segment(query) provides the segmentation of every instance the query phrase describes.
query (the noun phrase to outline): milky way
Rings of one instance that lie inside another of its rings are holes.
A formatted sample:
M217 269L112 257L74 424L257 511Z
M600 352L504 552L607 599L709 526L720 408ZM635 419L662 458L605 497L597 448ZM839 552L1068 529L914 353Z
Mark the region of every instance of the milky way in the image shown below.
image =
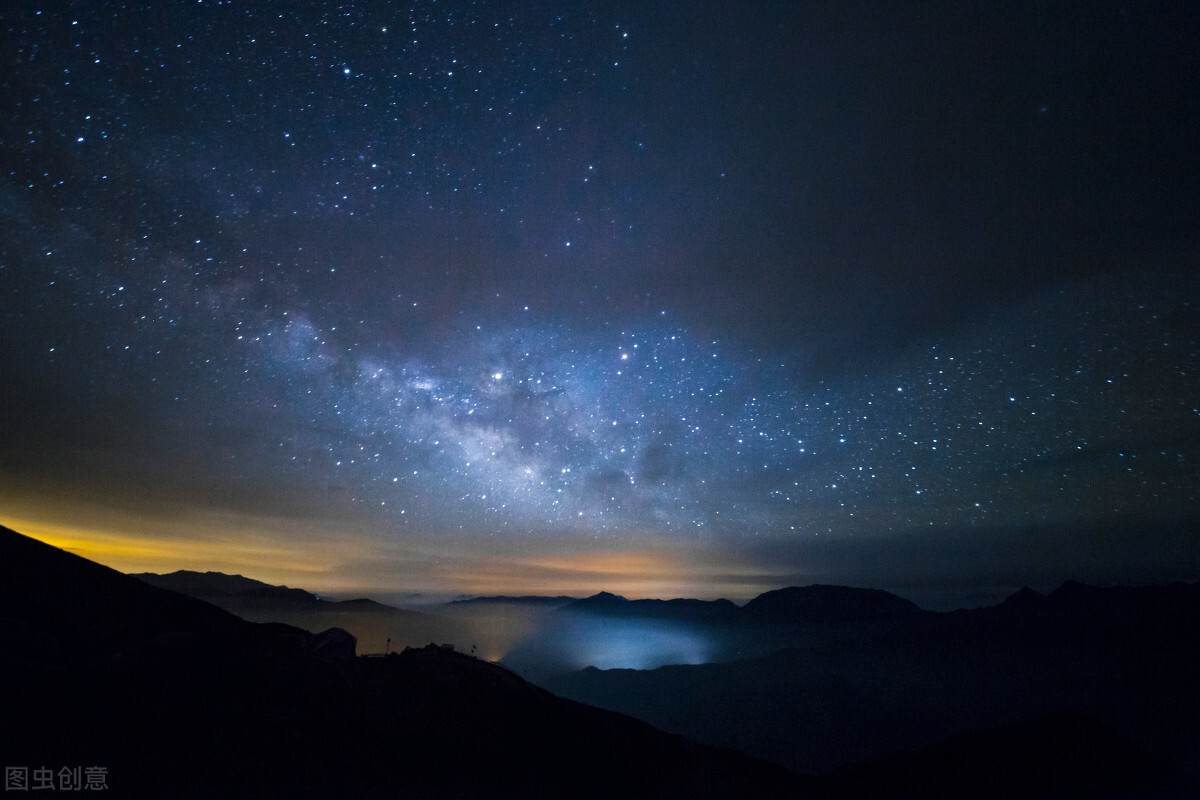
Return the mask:
M247 415L253 449L239 440L231 456L254 452L263 474L345 489L348 503L370 507L390 522L511 531L548 527L594 534L706 528L739 534L790 531L809 534L993 521L1043 521L1071 515L1152 513L1155 498L1188 495L1194 444L1176 437L1181 426L1194 425L1195 409L1182 402L1196 370L1196 343L1151 308L1112 309L1108 320L1070 307L1071 299L1056 296L1057 341L1036 308L987 330L980 349L931 346L915 353L893 374L837 382L805 381L796 365L765 359L662 323L637 332L617 330L585 337L545 326L464 330L437 360L358 343L336 346L336 330L320 330L302 314L242 327L242 383L220 379L232 407Z
M908 540L934 528L958 543L1005 530L1182 523L1195 509L1200 434L1194 217L1196 202L1194 12L1172 5L1159 15L1056 7L1041 17L947 5L920 17L872 3L842 10L767 3L670 11L619 4L356 3L309 8L206 2L69 8L15 2L0 13L5 37L2 286L5 496L33 520L73 493L144 515L151 534L199 508L277 518L343 519L382 543L437 536L467 552L482 540L559 542L567 553L597 546L701 543L754 571L851 579L809 557L815 539ZM1182 573L1200 565L1185 547Z

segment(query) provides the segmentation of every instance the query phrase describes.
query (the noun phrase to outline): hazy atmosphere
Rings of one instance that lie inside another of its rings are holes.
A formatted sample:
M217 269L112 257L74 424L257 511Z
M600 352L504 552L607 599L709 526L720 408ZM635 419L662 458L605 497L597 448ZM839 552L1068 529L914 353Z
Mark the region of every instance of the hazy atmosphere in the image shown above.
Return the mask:
M934 608L996 600L1022 586L1200 580L1195 498L1200 479L1199 250L1200 11L1194 3L488 3L10 3L0 7L0 147L0 523L123 571L217 570L336 595L587 594L748 599L775 587L816 583L879 587Z

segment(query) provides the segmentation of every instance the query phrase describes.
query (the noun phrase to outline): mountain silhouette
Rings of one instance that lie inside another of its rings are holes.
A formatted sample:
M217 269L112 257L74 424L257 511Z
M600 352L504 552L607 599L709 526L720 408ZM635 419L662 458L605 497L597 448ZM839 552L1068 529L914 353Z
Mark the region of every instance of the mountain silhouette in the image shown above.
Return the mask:
M577 601L571 605L582 607L623 607L630 602L627 598L605 591L601 591L596 594Z
M631 600L605 591L587 598L496 597L448 604L452 608L538 609L550 624L504 658L514 666L569 662L573 648L589 652L661 647L668 656L683 654L678 639L710 642L701 664L635 669L588 669L564 675L534 673L542 684L559 694L628 714L699 741L747 752L799 771L833 773L808 790L851 796L937 796L956 793L1022 796L1040 780L1043 796L1085 796L1106 785L1114 796L1170 796L1194 767L1188 750L1200 737L1185 715L1171 725L1167 707L1195 708L1197 691L1188 681L1195 666L1200 586L1100 588L1069 581L1048 595L1026 588L994 607L943 613L927 612L888 592L832 586L791 587L766 593L739 608L728 601ZM232 576L180 574L212 596L270 597L315 608L322 602L309 593ZM1030 754L1021 732L1048 738L1068 728L1073 733ZM1001 780L994 774L1004 762L1024 765ZM1126 785L1110 775L1106 768L1128 776ZM1090 712L1063 722L1077 708Z
M22 633L9 637L7 655L18 653L34 662L58 665L117 658L134 645L147 645L185 631L196 645L235 647L261 645L271 638L235 615L198 600L156 588L112 570L0 527L0 614L9 618L11 626ZM275 627L272 634L283 635L284 629Z
M742 608L742 617L763 621L794 624L825 624L851 622L878 622L910 618L924 614L922 610L910 601L882 590L823 585L812 585L804 587L792 587L766 592L753 599Z
M476 605L511 605L555 608L575 602L578 598L567 596L524 595L518 596L494 595L467 598L450 601L447 605L454 607L462 607Z
M119 797L234 798L666 797L670 798L805 797L813 791L811 780L745 756L692 743L625 716L556 697L496 665L433 646L378 658L350 657L344 631L318 636L284 624L254 624L203 602L148 584L0 527L0 750L7 766L103 768L112 794Z
M561 695L635 716L698 741L740 750L806 773L826 773L852 762L866 762L897 751L926 749L962 732L997 729L1066 712L1082 713L1127 740L1131 759L1148 752L1166 774L1180 773L1195 787L1200 769L1200 584L1104 588L1070 582L1045 596L1027 588L995 607L944 613L926 612L888 593L833 587L799 587L766 594L742 607L753 656L699 664L662 665L655 669L587 669L543 679L543 685ZM1072 762L1078 769L1085 759L1077 755Z
M562 606L562 611L573 613L587 613L617 616L668 619L696 622L714 622L732 619L738 612L738 607L728 600L722 599L711 601L692 599L647 599L629 600L624 597L607 592L601 592Z
M397 608L364 598L340 601L327 600L302 589L273 585L239 575L181 570L167 574L143 573L131 575L149 584L208 602L252 622L281 622L315 633L334 627L342 628L353 634L364 653L381 653L388 647L397 650L434 641L460 641L468 638L455 621L433 614Z
M151 584L193 597L204 599L229 598L260 598L300 604L310 604L321 602L316 595L305 590L273 585L239 575L230 575L219 572L201 572L181 570L169 574L137 573L132 576Z
M100 766L115 797L460 797L874 798L889 797L1193 797L1200 738L1196 585L1109 590L1072 583L1046 595L1028 590L993 608L943 614L917 612L877 594L807 587L775 596L768 612L736 610L734 623L683 623L678 610L724 608L723 604L644 602L603 596L594 604L646 613L599 619L632 630L708 630L745 625L786 638L800 628L833 631L754 659L647 670L582 670L549 687L610 710L558 696L501 667L434 644L383 657L354 657L354 637L338 628L314 634L282 623L252 623L202 601L165 590L0 528L0 749L8 765ZM246 578L215 578L231 593L280 594ZM595 617L565 610L550 611L570 621ZM626 707L655 726L612 710ZM812 778L784 766L826 773ZM285 587L287 600L309 602Z

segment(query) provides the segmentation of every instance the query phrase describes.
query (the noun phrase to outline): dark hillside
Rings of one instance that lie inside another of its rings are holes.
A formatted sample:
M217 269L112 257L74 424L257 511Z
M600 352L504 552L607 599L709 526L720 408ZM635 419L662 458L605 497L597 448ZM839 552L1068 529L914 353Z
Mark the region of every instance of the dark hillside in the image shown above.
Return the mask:
M697 745L627 717L555 697L497 666L433 646L383 658L353 658L353 641L338 631L315 635L282 624L251 624L202 602L164 590L0 528L0 750L6 765L103 767L112 796L200 798L454 797L459 798L797 797L807 793L805 779L750 758Z

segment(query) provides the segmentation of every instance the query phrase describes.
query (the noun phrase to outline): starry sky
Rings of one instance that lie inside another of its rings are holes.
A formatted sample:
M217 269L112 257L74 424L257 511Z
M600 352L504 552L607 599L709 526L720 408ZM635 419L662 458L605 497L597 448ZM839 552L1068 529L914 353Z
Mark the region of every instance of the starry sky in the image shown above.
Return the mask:
M1196 504L1200 475L1200 216L1200 12L1194 3L762 2L196 2L58 3L12 0L0 7L0 380L0 522L124 570L216 569L325 592L591 594L748 598L775 587L816 582L879 586L933 605L1076 579L1118 583L1200 578Z

